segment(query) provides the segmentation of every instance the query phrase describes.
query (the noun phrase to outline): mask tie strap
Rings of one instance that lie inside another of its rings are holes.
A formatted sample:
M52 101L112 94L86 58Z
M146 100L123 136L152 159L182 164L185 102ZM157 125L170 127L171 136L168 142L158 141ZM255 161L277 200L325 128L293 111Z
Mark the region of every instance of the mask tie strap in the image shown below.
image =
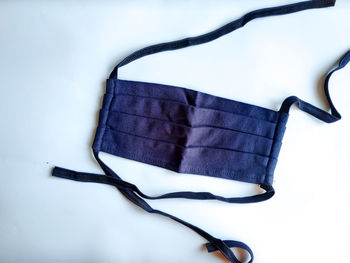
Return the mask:
M349 63L350 59L350 49L340 60L337 66L332 70L328 74L325 79L324 87L324 91L331 110L331 113L318 108L309 103L306 102L295 96L291 96L285 99L280 109L281 112L289 113L290 108L294 103L298 103L299 109L310 114L311 115L327 123L332 123L337 121L341 119L341 115L336 109L331 99L329 91L329 80L333 73L345 67Z
M249 263L253 261L254 256L252 250L245 244L241 242L232 240L227 240L223 241L214 237L203 230L179 218L172 215L156 209L153 209L148 203L135 193L135 186L120 179L121 178L98 157L98 152L94 151L94 155L99 164L106 175L77 172L58 167L55 167L53 171L53 176L69 179L85 182L95 182L108 184L116 186L121 193L129 200L149 213L159 214L174 220L188 227L210 242L206 244L208 252L220 251L231 263L241 263L234 254L230 248L235 247L245 249L250 255L250 259ZM152 199L158 199L157 197Z
M126 57L114 68L109 77L110 78L117 78L118 67L119 68L128 64L131 62L146 56L166 51L170 51L206 43L212 41L232 32L244 26L252 20L264 17L288 14L314 8L321 8L333 6L335 5L335 0L315 0L311 1L305 1L296 3L273 7L260 9L252 11L233 21L225 25L210 32L200 35L179 40L161 43L145 47L132 53Z
M151 200L164 199L177 198L181 198L199 200L216 200L225 202L230 203L253 203L265 201L273 196L275 192L272 185L265 184L261 184L260 187L266 192L259 194L250 196L242 197L226 197L215 195L209 192L198 192L186 191L169 193L157 196L150 196L145 194L135 185L127 182L123 180L115 173L108 172L113 176L101 174L79 172L59 167L54 167L52 175L57 177L83 182L88 182L101 183L115 186L119 189L128 190L132 191L136 193L141 197Z

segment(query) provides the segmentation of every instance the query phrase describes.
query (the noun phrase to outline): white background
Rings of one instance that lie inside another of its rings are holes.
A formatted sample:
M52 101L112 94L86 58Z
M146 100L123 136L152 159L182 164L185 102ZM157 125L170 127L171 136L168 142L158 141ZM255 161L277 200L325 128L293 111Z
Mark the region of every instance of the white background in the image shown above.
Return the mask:
M140 1L0 1L0 171L0 262L114 262L123 263L198 262L205 263L224 262L218 255L208 253L203 249L204 239L185 227L163 217L149 214L131 204L112 186L83 183L51 177L51 169L56 165L87 172L101 172L90 150L97 122L97 116L104 91L105 80L116 63L131 52L148 45L208 32L252 10L292 2L271 0L267 1L212 0L174 1L159 0ZM180 217L200 227L219 238L244 241L254 250L257 263L326 262L349 262L350 232L350 178L349 174L350 152L349 146L350 124L350 66L336 73L330 82L330 91L334 102L343 117L341 121L328 125L293 107L275 173L274 186L277 194L270 200L259 204L239 205L208 201L173 200L151 201L152 206ZM304 11L296 14L255 20L242 29L209 44L155 55L140 60L121 69L119 78L177 85L278 110L285 96L294 95L324 109L329 109L322 88L323 76L350 47L350 1L339 0L336 7ZM136 184L149 195L182 190L209 191L226 196L253 194L257 188L253 185L201 176L183 175L137 162L102 154L103 159L123 178Z

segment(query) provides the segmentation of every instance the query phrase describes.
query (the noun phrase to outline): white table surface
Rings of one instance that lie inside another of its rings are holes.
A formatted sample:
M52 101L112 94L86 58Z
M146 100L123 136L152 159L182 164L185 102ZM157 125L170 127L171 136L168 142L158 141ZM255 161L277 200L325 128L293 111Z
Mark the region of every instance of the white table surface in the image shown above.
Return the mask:
M90 152L106 79L116 63L131 52L148 45L204 33L228 22L254 9L292 2L271 0L267 1L212 0L172 1L160 0L140 1L20 1L0 1L0 258L0 262L114 262L123 263L198 262L205 263L224 262L221 258L203 250L204 239L182 225L162 217L149 214L131 204L112 186L83 183L51 177L50 172L55 165L87 172L102 172ZM272 199L262 203L245 205L227 204L213 201L167 200L149 202L154 207L169 212L202 228L218 238L244 241L252 248L258 263L349 262L350 234L350 106L350 66L336 73L330 82L330 90L334 103L343 117L341 121L328 125L293 107L275 173L274 186L277 193ZM339 0L336 7L306 11L291 15L255 20L242 29L208 44L144 58L121 69L119 78L177 85L278 110L285 96L295 95L323 109L329 109L322 88L323 76L350 47L350 1ZM137 185L149 195L181 190L208 191L227 196L253 194L257 188L253 185L195 175L182 175L156 167L102 153L103 159L123 178Z

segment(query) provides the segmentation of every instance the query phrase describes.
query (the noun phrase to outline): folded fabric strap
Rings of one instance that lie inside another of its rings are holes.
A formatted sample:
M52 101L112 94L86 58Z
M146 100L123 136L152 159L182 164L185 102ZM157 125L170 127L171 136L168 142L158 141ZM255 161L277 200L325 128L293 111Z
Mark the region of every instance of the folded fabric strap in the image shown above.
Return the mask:
M151 196L147 195L140 191L136 185L124 181L118 176L114 172L113 176L108 176L103 174L99 174L79 172L59 167L55 167L53 171L53 175L59 177L73 180L82 182L86 182L101 183L115 186L119 189L132 191L136 193L141 197L152 200L160 199L175 198L193 199L200 200L217 200L230 203L252 203L264 201L270 198L274 195L274 188L270 185L259 185L265 192L261 194L245 197L234 197L228 198L216 195L209 192L193 192L189 191L177 192L169 193L158 196Z
M345 67L349 63L350 59L350 49L340 60L337 66L332 70L328 74L325 79L324 88L325 93L326 97L331 109L331 114L308 103L302 100L295 96L291 96L285 99L281 107L280 111L287 113L289 112L290 108L294 103L298 103L299 109L310 114L315 117L327 123L331 123L337 121L341 119L341 115L336 109L331 99L329 92L329 80L333 74L335 72Z
M197 36L169 42L161 43L149 46L136 51L125 58L114 68L110 75L110 78L117 78L118 67L119 68L126 65L133 61L146 56L161 52L175 50L191 46L203 44L212 41L225 35L245 25L249 22L257 18L261 18L270 16L283 15L301 11L309 9L329 7L335 5L336 0L317 0L313 1L307 1L296 3L286 5L255 10L246 14L240 18L229 23L213 31Z
M89 182L102 183L116 186L121 193L129 200L149 213L156 213L172 219L188 227L209 241L206 245L208 252L220 251L227 259L234 263L240 263L230 248L240 248L245 250L249 253L251 258L249 262L253 262L254 256L252 250L245 244L239 241L227 240L223 241L214 237L203 230L179 218L159 210L154 209L141 198L153 199L176 198L185 198L203 200L214 199L231 203L244 203L259 202L271 198L274 193L272 186L266 185L260 185L266 192L262 194L248 197L225 198L223 197L214 195L210 193L204 192L194 193L196 192L180 192L167 194L155 197L152 197L144 194L134 185L124 181L98 157L98 152L94 151L94 155L106 175L89 173L78 172L58 167L54 167L52 174L53 176L84 182Z

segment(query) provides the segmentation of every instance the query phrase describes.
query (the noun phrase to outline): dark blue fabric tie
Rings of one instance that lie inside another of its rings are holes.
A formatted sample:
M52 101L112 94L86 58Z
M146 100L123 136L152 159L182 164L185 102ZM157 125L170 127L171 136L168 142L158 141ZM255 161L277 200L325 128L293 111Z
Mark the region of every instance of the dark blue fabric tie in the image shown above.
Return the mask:
M327 75L325 82L325 93L331 109L331 114L312 105L294 96L288 97L283 103L279 111L275 111L252 105L222 98L188 89L166 85L117 79L118 68L145 56L160 52L173 50L212 41L241 27L255 18L287 14L313 8L333 6L335 1L308 1L276 7L256 10L207 34L150 46L134 52L119 63L112 72L107 82L107 88L99 118L99 123L93 145L93 154L105 174L97 174L78 172L58 167L54 168L52 174L59 177L84 182L92 182L113 185L129 200L149 213L156 213L172 219L192 229L208 241L206 245L208 252L219 251L232 263L240 263L230 248L242 248L250 254L250 263L254 258L252 250L243 242L218 239L199 228L183 220L159 210L154 209L143 199L183 198L201 200L216 200L231 203L251 203L267 200L275 194L272 186L273 174L284 133L290 107L294 102L302 110L325 122L333 122L340 119L340 115L335 108L330 97L328 87L329 79L334 72L344 67L350 61L350 51L341 59L339 65ZM244 197L223 197L207 192L192 192L188 191L169 193L158 196L150 196L144 193L135 185L123 180L98 157L100 151L172 170L177 172L204 175L259 184L263 192L252 196Z
M349 63L350 59L350 51L348 51L340 60L337 67L329 72L325 79L324 90L327 100L331 109L331 114L312 105L302 100L295 96L291 96L286 99L285 100L282 105L280 111L288 113L290 108L294 103L298 103L299 109L310 114L319 119L327 123L332 123L341 119L341 115L339 113L336 109L331 99L329 92L329 80L333 73L345 67Z

